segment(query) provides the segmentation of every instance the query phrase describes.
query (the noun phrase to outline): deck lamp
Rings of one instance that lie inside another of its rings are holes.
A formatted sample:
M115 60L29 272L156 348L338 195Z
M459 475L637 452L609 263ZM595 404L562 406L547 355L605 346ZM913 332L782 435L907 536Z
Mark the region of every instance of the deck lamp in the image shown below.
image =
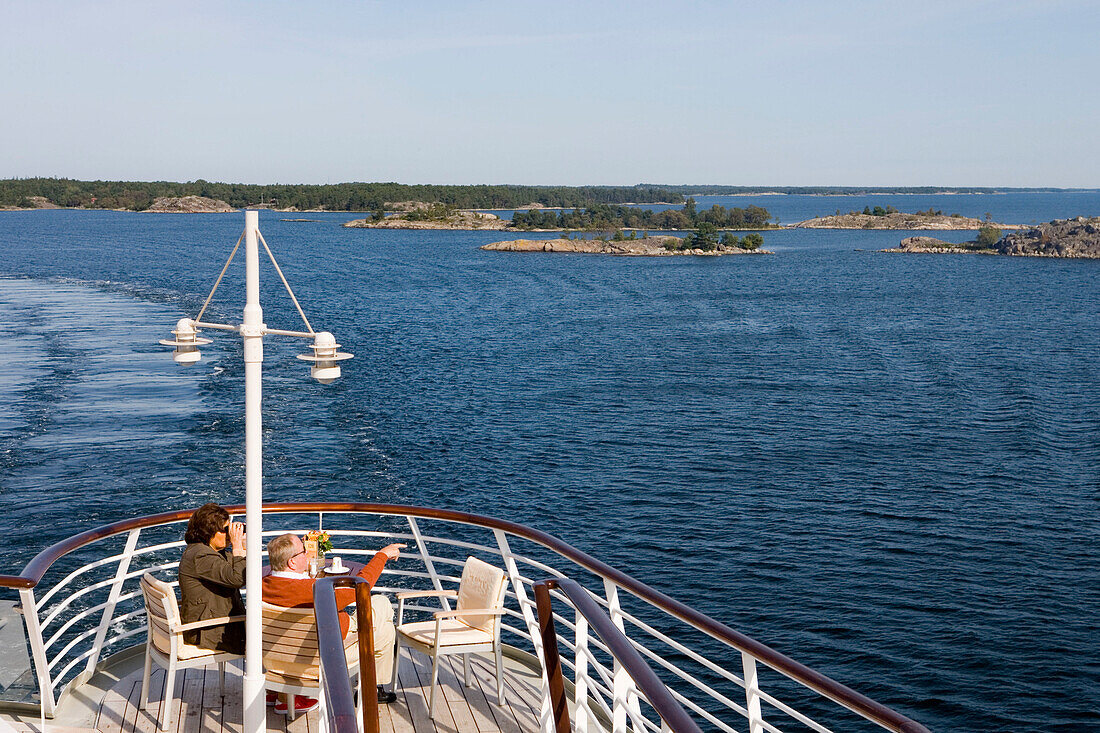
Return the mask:
M341 376L341 368L336 362L352 358L352 354L337 351L341 344L336 343L334 336L325 330L316 334L312 347L314 354L301 354L296 357L301 360L313 362L310 371L310 376L322 384L329 384Z
M265 680L262 665L261 609L262 529L263 492L262 479L262 429L261 410L263 346L264 337L276 335L311 339L313 353L297 357L312 363L310 374L322 384L329 384L341 375L337 362L352 358L351 354L338 352L339 345L331 333L314 331L259 229L257 210L245 211L245 229L235 245L197 316L193 319L182 318L172 332L175 339L159 341L162 345L174 347L173 358L179 364L192 364L200 360L198 346L212 343L210 339L197 336L198 328L234 332L242 336L245 371L246 612L246 653L243 691L244 733L263 733L266 729L266 711L264 701ZM259 302L259 247L261 243L305 326L305 332L270 328L263 321L263 312ZM201 319L243 240L245 243L246 301L240 325L205 322Z
M177 363L183 365L192 364L199 361L201 357L198 346L210 344L213 340L198 336L194 320L187 318L183 318L178 321L173 332L174 340L159 340L161 345L174 347L173 360Z

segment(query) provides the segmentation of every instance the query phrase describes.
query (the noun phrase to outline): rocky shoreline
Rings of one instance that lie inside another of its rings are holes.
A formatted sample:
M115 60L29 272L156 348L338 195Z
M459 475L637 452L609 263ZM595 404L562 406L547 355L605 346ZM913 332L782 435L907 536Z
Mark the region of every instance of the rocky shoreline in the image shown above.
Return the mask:
M978 247L976 242L952 243L931 237L923 236L903 238L897 247L884 249L878 251L888 253L937 253L960 254L999 254L995 249Z
M669 236L653 236L634 240L569 239L531 240L524 239L496 242L480 246L481 250L515 252L545 252L599 254L625 256L676 256L681 255L708 256L767 254L773 254L764 249L750 250L738 248L719 247L714 250L705 251L701 249L669 249L668 246L682 241L679 237Z
M910 237L902 240L898 247L880 251L890 253L955 253L1037 257L1088 259L1100 259L1100 217L1089 218L1080 217L1073 219L1057 220L1007 234L991 246L983 246L974 241L959 243L951 243L931 237Z

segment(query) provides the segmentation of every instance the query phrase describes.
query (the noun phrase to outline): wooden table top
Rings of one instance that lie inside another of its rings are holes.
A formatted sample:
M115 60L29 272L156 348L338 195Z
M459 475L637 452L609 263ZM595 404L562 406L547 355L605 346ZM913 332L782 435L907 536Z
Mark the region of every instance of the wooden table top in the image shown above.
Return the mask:
M332 577L356 576L365 566L365 563L358 562L350 560L343 559L343 565L349 569L347 573L332 574ZM270 566L266 564L262 566L262 575L266 576L270 574L271 570ZM332 557L326 557L326 567L331 566L332 562ZM329 577L329 573L323 571L318 577Z

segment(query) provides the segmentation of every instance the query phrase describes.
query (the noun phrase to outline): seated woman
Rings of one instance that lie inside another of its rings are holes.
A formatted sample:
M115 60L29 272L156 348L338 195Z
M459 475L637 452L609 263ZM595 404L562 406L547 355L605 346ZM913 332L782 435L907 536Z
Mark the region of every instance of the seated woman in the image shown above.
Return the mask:
M245 614L245 610L240 591L245 583L245 537L243 525L229 522L229 512L214 503L208 503L196 510L189 519L185 536L186 546L180 562L178 573L181 596L181 621L185 624L201 620ZM245 646L245 627L242 621L184 632L185 642L206 648L243 655ZM231 544L231 553L226 551Z

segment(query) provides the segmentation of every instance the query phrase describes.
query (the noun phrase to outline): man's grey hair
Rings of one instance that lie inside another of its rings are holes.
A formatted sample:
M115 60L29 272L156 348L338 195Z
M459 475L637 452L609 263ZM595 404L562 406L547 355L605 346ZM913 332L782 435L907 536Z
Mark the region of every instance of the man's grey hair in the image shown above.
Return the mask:
M290 559L298 553L295 544L296 535L292 533L286 533L271 540L268 544L268 557L270 566L273 571L283 571L287 570Z

